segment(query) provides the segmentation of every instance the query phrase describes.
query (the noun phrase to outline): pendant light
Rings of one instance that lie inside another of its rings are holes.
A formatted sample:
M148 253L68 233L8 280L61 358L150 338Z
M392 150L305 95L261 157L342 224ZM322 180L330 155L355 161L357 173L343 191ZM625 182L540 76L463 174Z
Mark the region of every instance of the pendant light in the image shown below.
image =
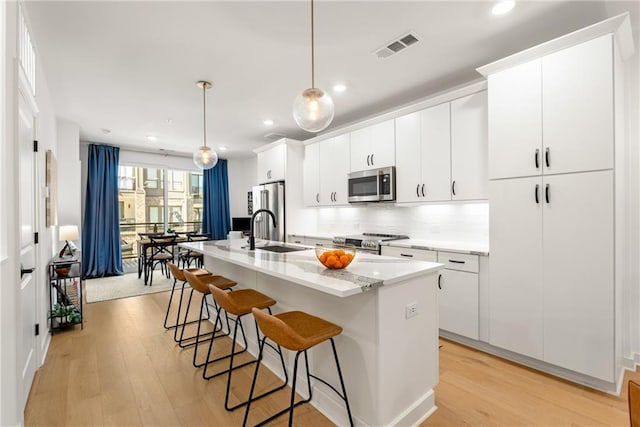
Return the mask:
M205 81L200 81L196 83L203 91L203 145L196 150L193 155L193 161L197 167L204 170L213 168L218 163L218 156L214 149L207 146L206 121L206 90L212 88L212 83Z
M293 115L296 122L300 128L309 132L318 132L327 128L332 121L334 116L334 103L330 96L323 90L315 87L314 64L315 66L314 53L314 0L311 0L311 88L306 89L295 98L293 109Z

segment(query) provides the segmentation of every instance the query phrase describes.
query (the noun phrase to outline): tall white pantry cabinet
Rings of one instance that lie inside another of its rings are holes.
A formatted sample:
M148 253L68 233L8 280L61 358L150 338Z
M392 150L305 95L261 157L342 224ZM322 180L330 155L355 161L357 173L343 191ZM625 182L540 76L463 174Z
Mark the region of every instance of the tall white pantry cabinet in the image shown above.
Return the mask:
M547 363L595 380L611 384L617 381L615 329L616 306L615 302L616 162L616 135L615 116L618 112L621 59L613 33L583 39L576 44L539 55L524 55L523 62L505 61L509 66L496 67L491 64L484 67L488 78L490 243L489 318L489 344Z

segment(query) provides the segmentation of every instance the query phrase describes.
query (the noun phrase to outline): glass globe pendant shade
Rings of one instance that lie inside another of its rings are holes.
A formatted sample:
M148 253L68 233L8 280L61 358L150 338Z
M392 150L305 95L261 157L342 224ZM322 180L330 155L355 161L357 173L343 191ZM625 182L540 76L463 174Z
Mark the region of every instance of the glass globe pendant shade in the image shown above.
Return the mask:
M296 122L300 128L309 132L319 132L327 128L333 120L335 111L333 100L327 93L320 89L316 88L310 88L305 90L295 98L293 109L293 115Z
M218 160L218 156L216 152L212 149L206 146L201 146L194 152L193 157L194 162L197 167L204 170L213 168L217 164Z

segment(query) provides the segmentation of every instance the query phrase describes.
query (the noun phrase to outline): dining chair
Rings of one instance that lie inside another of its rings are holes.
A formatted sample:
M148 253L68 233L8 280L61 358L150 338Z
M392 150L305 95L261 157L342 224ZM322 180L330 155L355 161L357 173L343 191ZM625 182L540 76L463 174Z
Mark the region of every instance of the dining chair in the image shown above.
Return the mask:
M149 286L152 286L153 277L153 273L157 265L160 265L162 273L168 278L170 278L170 271L167 264L174 261L174 250L176 243L176 235L171 236L149 236L149 248L150 254L147 258L145 267L147 271L146 277L149 278Z
M180 252L180 259L182 262L184 268L190 268L193 261L195 263L194 267L199 268L203 268L203 257L202 253L197 252L190 250L186 249ZM187 233L187 242L205 241L210 240L210 235L205 233L201 234L191 233Z

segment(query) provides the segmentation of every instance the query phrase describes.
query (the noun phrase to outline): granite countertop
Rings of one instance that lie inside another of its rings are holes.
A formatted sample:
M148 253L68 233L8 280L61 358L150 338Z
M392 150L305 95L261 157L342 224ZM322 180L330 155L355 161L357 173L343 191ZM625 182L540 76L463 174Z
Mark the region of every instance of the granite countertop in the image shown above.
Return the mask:
M444 251L485 256L489 255L489 242L475 242L453 241L430 239L403 239L387 242L383 242L382 245L387 246L409 248L428 250Z
M267 274L339 297L348 297L380 286L395 284L416 277L433 273L442 268L443 264L369 254L358 252L354 260L345 270L331 270L326 268L317 260L314 248L302 245L261 240L256 241L256 251L249 251L246 240L241 239L181 243L180 246L194 250L210 257ZM270 244L289 247L303 248L306 250L284 253L270 252L259 248Z

